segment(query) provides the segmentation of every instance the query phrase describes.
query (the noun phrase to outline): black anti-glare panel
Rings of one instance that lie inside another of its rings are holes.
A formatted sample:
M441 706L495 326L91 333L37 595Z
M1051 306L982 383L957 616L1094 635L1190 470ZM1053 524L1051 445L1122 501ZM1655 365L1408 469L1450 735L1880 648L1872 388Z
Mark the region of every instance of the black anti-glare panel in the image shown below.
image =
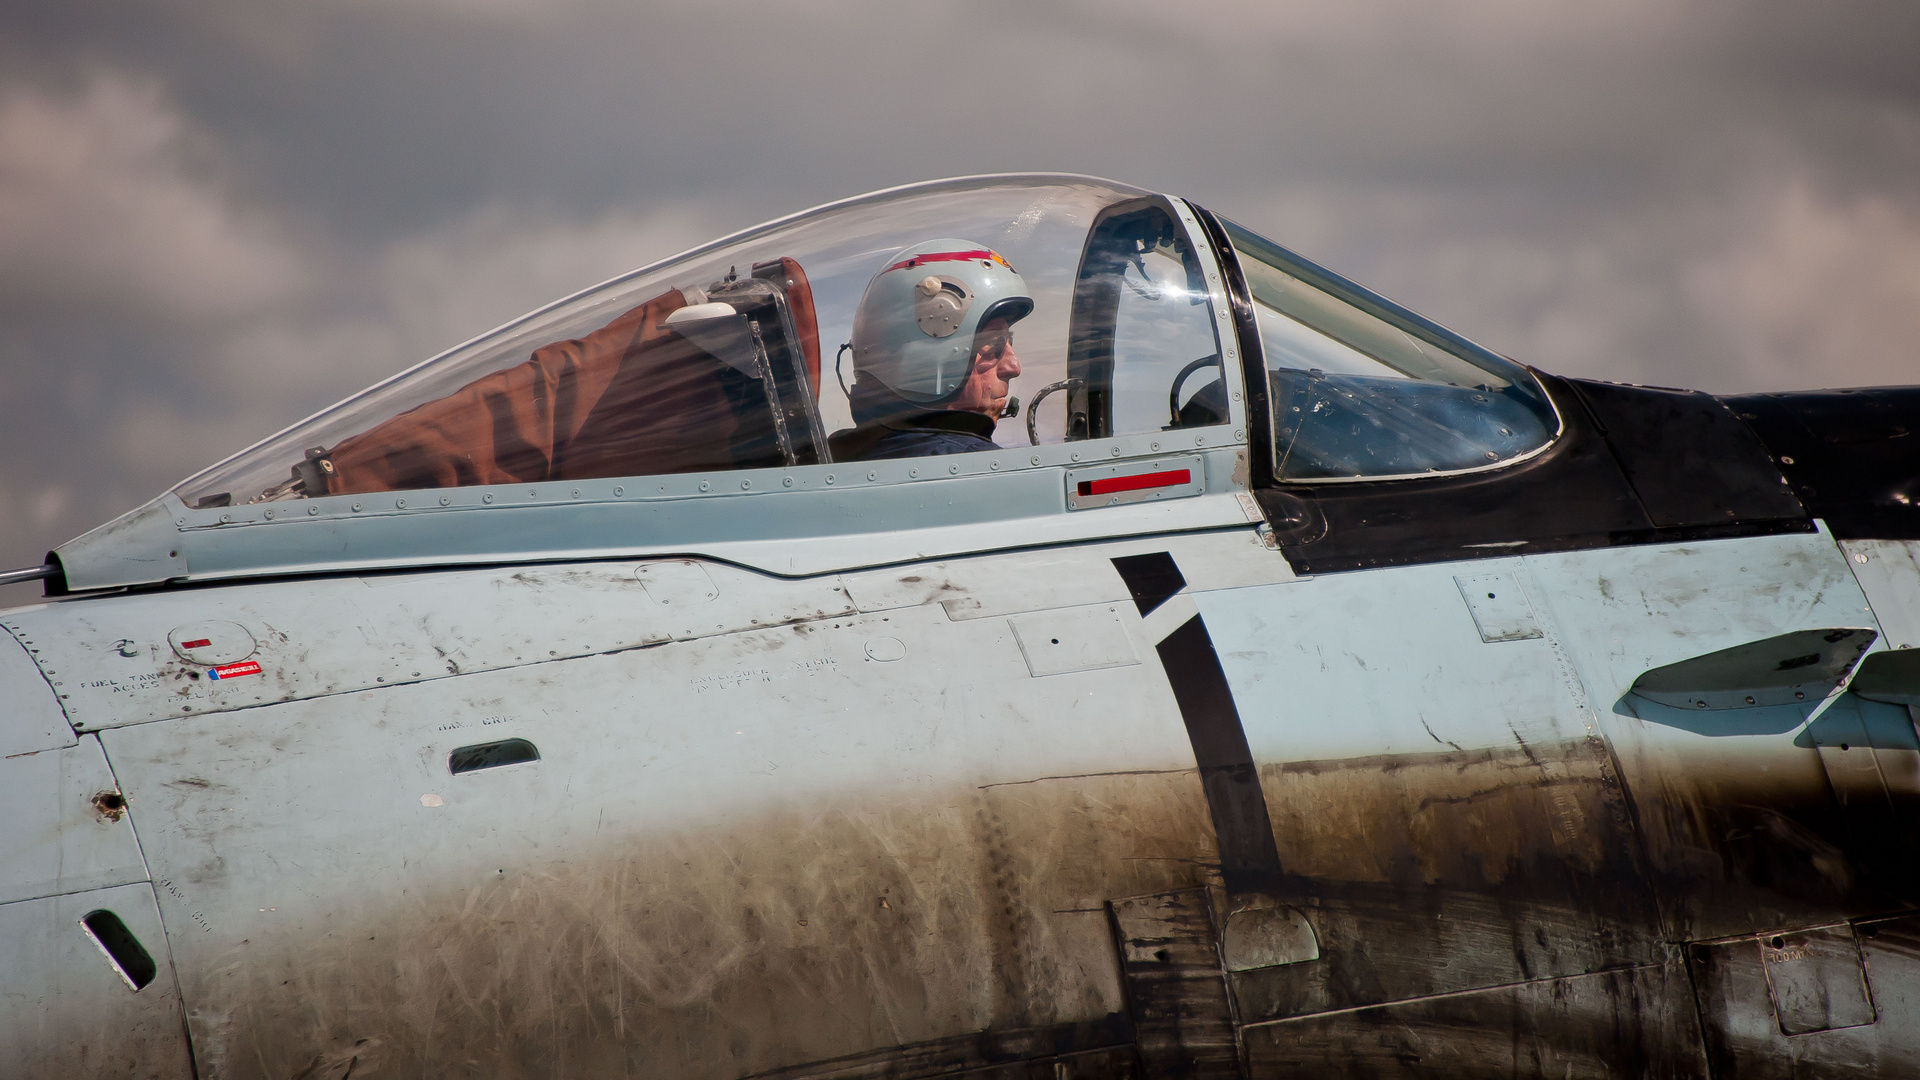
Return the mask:
M1256 493L1294 570L1305 573L1485 557L1491 555L1604 544L1607 536L1653 528L1603 441L1594 431L1563 382L1543 379L1562 412L1577 414L1557 442L1538 457L1503 470L1460 476L1350 484L1285 485Z
M1620 424L1604 430L1570 382L1536 371L1564 420L1564 431L1547 450L1524 462L1484 473L1361 483L1276 485L1255 492L1281 548L1297 573L1321 573L1381 566L1485 558L1498 555L1810 531L1813 524L1788 494L1782 499L1779 476L1766 477L1749 455L1766 452L1751 436L1739 468L1693 466L1703 455L1690 451L1675 454L1671 476L1644 482L1649 496L1629 480L1615 449L1650 421L1634 416L1625 394L1611 404ZM1722 425L1700 424L1721 450L1741 445ZM1645 477L1651 470L1652 454L1630 448ZM1690 487L1701 510L1687 510L1676 494ZM1658 521L1644 502L1650 496L1661 510ZM1741 421L1726 412L1724 422L1738 428ZM1665 409L1665 400L1653 399L1647 405Z
M1653 525L1659 528L1694 527L1735 522L1807 517L1763 442L1718 399L1702 392L1573 380L1572 384L1589 409Z
M1732 396L1723 401L1762 438L1801 501L1839 539L1920 539L1920 386Z

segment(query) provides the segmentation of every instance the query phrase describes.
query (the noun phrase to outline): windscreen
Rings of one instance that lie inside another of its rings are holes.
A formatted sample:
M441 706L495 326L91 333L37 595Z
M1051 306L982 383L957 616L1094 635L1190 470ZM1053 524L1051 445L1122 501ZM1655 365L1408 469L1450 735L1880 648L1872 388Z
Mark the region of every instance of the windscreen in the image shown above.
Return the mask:
M1299 481L1404 477L1496 467L1528 455L1548 444L1559 431L1558 415L1537 382L1523 366L1485 350L1231 222L1223 222L1251 292L1270 384L1276 479Z
M1102 212L1090 231L1075 290L1066 425L1069 438L1096 438L1226 423L1229 415L1225 374L1205 272L1192 242L1169 203L1157 197L1114 204Z

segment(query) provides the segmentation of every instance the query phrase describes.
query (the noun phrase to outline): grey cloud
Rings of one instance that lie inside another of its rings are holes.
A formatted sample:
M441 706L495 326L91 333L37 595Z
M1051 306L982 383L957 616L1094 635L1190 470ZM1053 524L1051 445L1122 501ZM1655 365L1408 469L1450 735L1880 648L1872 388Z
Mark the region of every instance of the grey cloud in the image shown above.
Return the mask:
M156 319L215 317L255 308L298 286L299 265L274 226L234 206L217 186L194 174L189 162L195 137L181 115L167 107L157 86L98 74L79 93L65 94L18 86L0 88L0 251L0 301L11 307L111 298Z

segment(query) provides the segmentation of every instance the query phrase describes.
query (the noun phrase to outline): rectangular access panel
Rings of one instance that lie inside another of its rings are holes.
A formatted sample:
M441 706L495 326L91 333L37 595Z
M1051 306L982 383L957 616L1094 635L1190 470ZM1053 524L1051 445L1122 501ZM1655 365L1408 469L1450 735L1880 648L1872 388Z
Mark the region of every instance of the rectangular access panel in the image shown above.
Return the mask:
M1825 1075L1920 1076L1920 915L1770 933L1689 947L1689 958L1704 1025L1707 1050L1715 1075L1757 1080Z

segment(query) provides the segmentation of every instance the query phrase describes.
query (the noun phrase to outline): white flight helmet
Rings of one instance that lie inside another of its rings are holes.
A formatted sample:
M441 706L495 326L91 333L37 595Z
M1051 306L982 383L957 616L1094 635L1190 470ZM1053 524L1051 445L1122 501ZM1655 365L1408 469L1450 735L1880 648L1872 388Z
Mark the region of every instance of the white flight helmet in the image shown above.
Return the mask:
M1034 304L1020 276L1001 255L976 242L949 238L924 242L902 250L867 286L855 314L851 339L857 378L873 378L899 397L916 405L937 406L956 396L971 374L974 337L979 327L995 317L1014 322L1032 312Z

